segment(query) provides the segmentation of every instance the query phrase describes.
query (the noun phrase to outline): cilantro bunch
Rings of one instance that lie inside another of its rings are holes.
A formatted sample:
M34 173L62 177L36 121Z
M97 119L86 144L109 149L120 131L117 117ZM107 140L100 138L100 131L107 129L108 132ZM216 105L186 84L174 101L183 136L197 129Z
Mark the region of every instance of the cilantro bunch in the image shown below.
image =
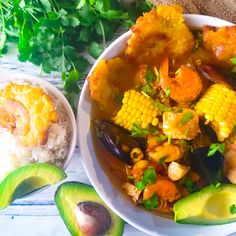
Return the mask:
M150 11L151 5L145 1L140 1L139 5L134 1L132 4L126 5L120 0L22 0L0 0L0 55L7 52L7 42L16 42L18 45L18 57L20 61L29 61L41 67L44 72L49 73L52 71L57 71L61 72L65 90L69 93L74 94L78 94L80 90L77 82L82 77L89 65L87 59L83 57L82 52L87 51L92 57L97 58L104 49L106 41L111 39L118 27L123 26L127 28L131 26L137 17L146 11Z

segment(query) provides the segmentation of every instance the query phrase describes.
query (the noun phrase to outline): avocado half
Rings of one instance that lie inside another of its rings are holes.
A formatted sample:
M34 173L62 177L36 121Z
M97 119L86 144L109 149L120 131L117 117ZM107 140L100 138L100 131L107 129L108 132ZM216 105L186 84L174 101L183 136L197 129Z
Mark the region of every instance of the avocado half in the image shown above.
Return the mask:
M92 186L85 184L77 182L66 182L61 185L58 189L55 194L55 202L62 218L65 224L72 236L104 235L108 235L117 236L122 235L124 228L124 221L115 214L107 207L103 201L96 192Z
M0 187L0 209L3 209L10 205L12 201L35 190L46 186L55 184L66 178L66 174L62 170L55 166L51 164L45 163L36 163L27 165L18 168L12 172L1 182Z
M211 185L204 188L201 191L193 193L175 203L174 207L175 221L178 223L187 224L210 225L217 225L230 223L236 221L236 210L232 211L232 207L236 207L236 185L232 184L221 184L217 185Z

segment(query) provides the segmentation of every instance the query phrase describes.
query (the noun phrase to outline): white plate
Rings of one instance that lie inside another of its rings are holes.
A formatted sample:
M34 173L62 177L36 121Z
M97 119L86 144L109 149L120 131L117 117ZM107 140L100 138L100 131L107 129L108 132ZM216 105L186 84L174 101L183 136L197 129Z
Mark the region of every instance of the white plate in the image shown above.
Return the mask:
M230 234L236 232L236 223L214 226L205 226L185 225L177 224L172 220L160 217L142 209L132 205L132 203L123 196L120 189L114 188L106 175L103 171L95 155L94 148L92 142L90 130L90 119L91 103L88 83L86 80L81 94L78 109L78 114L77 118L78 124L78 132L79 142L83 165L92 184L100 196L113 211L127 222L140 230L151 235L179 235L183 236L204 235L216 235L218 236ZM204 25L209 25L218 27L232 24L226 21L213 17L198 15L185 15L186 22L191 27L201 27ZM130 36L132 32L127 32L114 41L102 54L96 62L90 72L94 69L100 59L105 58L111 58L119 54L123 50L126 41Z

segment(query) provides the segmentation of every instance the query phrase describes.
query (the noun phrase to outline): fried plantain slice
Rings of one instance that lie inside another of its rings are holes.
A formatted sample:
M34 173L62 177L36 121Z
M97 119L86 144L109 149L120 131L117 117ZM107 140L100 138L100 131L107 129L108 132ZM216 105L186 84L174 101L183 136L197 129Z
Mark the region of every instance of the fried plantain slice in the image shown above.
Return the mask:
M138 18L135 25L131 29L133 33L129 40L128 39L127 46L125 52L128 57L134 59L139 63L143 63L152 64L159 60L160 56L167 55L174 58L178 57L189 52L193 49L194 43L194 38L184 21L183 14L183 8L179 5L167 5L163 6L159 6L148 13L145 13L144 16Z

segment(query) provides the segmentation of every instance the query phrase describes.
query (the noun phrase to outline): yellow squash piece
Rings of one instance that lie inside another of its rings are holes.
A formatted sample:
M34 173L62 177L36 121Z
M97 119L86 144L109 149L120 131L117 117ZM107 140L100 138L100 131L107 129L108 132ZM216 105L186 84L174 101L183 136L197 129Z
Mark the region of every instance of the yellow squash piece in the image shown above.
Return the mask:
M154 100L146 96L141 93L134 90L129 90L125 92L124 97L122 101L123 105L122 107L114 119L115 124L119 125L130 131L131 131L132 127L133 124L137 124L141 126L141 128L147 128L150 123L154 126L158 125L158 120L157 116L160 115L160 111L154 106Z
M4 88L0 90L0 126L7 129L13 133L16 137L20 144L24 146L36 146L41 145L46 143L48 135L48 130L52 123L58 122L59 118L55 108L54 100L47 94L46 94L42 88L28 84L17 84L12 82L8 84Z
M233 129L234 125L236 125L236 92L220 84L213 84L204 94L196 105L195 108L199 116L204 116L207 122L210 122L211 125L216 132L219 141L224 141L224 139L228 138Z

